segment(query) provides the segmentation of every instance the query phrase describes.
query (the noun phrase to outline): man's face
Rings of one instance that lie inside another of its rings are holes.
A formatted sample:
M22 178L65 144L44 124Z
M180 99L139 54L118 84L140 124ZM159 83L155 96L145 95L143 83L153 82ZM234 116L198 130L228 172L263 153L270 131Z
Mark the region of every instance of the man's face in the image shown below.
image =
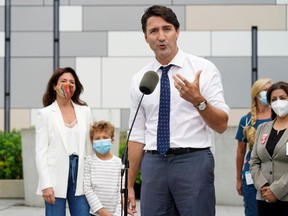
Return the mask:
M179 30L180 29L176 30L173 25L167 22L162 18L157 16L151 16L147 21L147 23L145 37L146 42L148 43L150 47L154 52L158 61L162 64L165 65L169 63L174 57L177 53L178 50L177 45L177 39L179 35Z

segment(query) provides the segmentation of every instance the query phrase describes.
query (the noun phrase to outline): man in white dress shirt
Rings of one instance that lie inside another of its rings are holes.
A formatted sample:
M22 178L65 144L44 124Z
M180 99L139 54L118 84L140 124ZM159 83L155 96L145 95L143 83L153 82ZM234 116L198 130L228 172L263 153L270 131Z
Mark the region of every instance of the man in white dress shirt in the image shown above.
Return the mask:
M140 166L142 175L142 186L140 202L141 210L141 216L163 215L215 216L214 159L210 149L213 144L213 131L223 133L227 128L229 107L225 104L220 74L214 64L207 60L183 52L177 45L180 25L175 14L171 9L164 6L153 5L147 9L141 19L142 27L146 41L155 54L155 59L134 75L131 88L130 127L142 94L139 90L139 84L144 74L148 71L156 71L161 79L153 93L144 97L130 137L128 158L130 166L128 174L128 196L129 210L135 213L136 205L133 185ZM170 112L164 128L159 127L163 118L161 103L162 92L163 88L169 89L168 104L166 99L166 109ZM168 87L166 78L166 87L162 86L163 68L169 66L166 72L169 78ZM168 140L168 147L163 149L162 140ZM168 133L162 134L168 128ZM162 138L156 136L161 134Z

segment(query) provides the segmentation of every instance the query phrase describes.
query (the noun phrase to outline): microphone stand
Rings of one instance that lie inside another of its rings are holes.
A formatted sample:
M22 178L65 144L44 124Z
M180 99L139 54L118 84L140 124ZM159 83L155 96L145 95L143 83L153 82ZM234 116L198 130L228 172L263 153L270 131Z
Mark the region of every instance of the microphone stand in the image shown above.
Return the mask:
M128 177L128 170L129 166L128 155L128 144L131 132L135 122L138 112L144 96L144 92L142 95L139 103L130 128L128 134L126 141L126 144L123 156L122 157L122 168L121 172L122 178L124 173L125 173L125 184L124 189L122 189L121 193L124 193L124 216L127 216L128 214Z

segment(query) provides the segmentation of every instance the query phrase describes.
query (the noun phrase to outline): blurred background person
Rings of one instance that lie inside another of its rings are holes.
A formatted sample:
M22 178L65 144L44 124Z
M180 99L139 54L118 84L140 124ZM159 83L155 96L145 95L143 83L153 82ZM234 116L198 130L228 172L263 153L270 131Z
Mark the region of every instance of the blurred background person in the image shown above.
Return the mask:
M273 121L261 124L258 128L256 134L255 145L253 148L250 163L250 168L254 184L257 190L257 196L258 212L259 216L272 216L270 215L284 216L288 216L288 129L288 83L284 82L277 82L268 89L267 97L272 109L272 115Z
M239 195L243 196L244 206L246 216L257 216L256 190L253 183L249 169L249 162L254 142L256 130L259 124L270 121L271 117L271 109L267 100L266 94L268 89L271 85L271 80L267 78L259 79L253 84L251 90L251 111L245 115L240 119L236 136L236 140L238 140L237 152L236 161L236 188Z

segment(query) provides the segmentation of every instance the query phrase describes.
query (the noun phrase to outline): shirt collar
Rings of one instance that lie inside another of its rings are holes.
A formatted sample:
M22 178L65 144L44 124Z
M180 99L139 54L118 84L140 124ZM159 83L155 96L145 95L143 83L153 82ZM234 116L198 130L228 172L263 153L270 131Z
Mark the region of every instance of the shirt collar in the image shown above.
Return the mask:
M170 61L168 65L170 64L174 64L172 65L182 68L184 64L184 55L183 51L179 48L178 47L178 51L175 57ZM168 66L166 65L162 65L155 57L154 61L153 68L154 71L158 71L162 66Z

